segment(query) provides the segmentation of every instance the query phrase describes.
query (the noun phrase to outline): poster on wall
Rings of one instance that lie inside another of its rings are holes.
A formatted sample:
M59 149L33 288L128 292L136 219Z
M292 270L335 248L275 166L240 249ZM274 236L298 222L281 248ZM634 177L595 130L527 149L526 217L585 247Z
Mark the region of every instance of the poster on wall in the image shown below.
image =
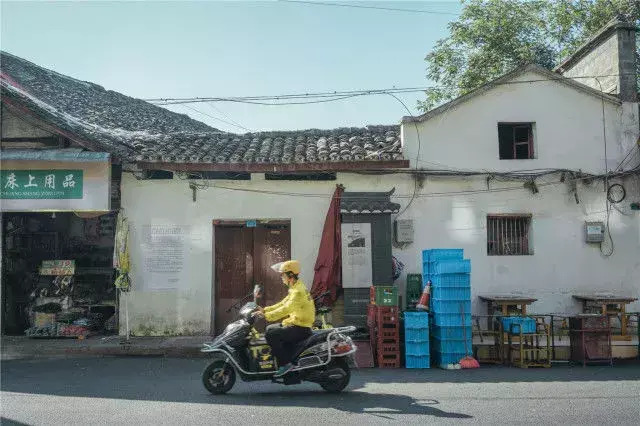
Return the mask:
M363 288L372 286L372 254L371 250L372 244L370 223L343 223L341 226L342 238L342 280L343 288Z
M186 285L182 282L184 275L185 265L189 250L189 244L191 237L191 226L177 225L144 225L142 229L142 247L144 286L146 290L156 290L175 289Z

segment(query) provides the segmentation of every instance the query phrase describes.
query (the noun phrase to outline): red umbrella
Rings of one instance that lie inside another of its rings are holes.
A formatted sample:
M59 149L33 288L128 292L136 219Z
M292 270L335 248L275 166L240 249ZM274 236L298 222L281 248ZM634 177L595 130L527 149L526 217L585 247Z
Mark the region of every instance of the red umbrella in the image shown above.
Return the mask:
M338 290L342 287L341 278L341 215L340 210L341 198L345 188L341 185L337 185L326 217L316 263L314 268L315 272L311 292L314 298L327 291L331 292L324 298L332 305L335 301L338 295Z

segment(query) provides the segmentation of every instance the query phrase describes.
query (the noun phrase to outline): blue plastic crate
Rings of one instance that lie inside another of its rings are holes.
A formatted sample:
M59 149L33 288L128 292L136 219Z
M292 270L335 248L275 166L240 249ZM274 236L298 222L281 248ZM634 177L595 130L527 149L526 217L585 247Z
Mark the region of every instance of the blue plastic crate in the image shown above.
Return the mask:
M429 279L432 283L432 287L447 287L470 288L470 274L462 273L460 274L432 275L430 275L424 280L423 285L423 289L426 284Z
M520 334L520 328L522 328L522 334L532 333L536 333L536 322L534 318L525 317L517 316L510 316L508 317L502 317L501 320L503 326L503 330L508 333L513 334Z
M467 355L463 352L443 353L445 352L434 352L433 355L435 364L439 365L446 364L456 364Z
M453 314L455 313L459 314L464 313L471 313L471 300L457 301L458 300L450 301L445 301L437 299L431 299L431 311L435 313L449 313Z
M465 313L463 316L459 313L434 313L433 318L433 324L437 326L471 326L471 313Z
M430 356L430 348L429 341L423 342L410 342L406 341L405 344L405 354L409 355L422 356Z
M471 272L471 263L469 259L460 259L458 260L444 260L433 262L433 264L429 265L429 272L431 275L458 274L465 273L467 274Z
M429 327L429 316L428 312L404 312L404 319L405 329L420 329Z
M431 249L427 250L423 250L423 262L433 262L438 260L451 259L463 259L463 249Z
M461 327L463 326L433 326L431 330L431 336L438 339L465 339L465 333L468 340L472 335L472 326Z
M470 336L466 339L448 339L444 340L438 339L433 339L432 343L434 351L442 353L456 353L465 352L471 349L472 344Z
M429 329L427 328L416 329L412 328L405 328L405 341L429 341L429 335L430 337Z
M437 287L431 286L431 299L434 300L452 301L453 300L471 300L471 291L470 287Z
M426 369L430 368L431 363L430 360L430 356L418 356L406 354L405 357L405 367L414 369L415 368Z

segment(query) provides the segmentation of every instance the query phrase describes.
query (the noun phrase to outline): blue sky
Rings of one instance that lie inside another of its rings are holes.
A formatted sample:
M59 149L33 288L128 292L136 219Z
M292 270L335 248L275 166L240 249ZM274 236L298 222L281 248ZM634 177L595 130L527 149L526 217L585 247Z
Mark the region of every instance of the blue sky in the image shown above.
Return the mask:
M447 35L447 22L456 19L455 15L401 12L281 2L99 2L79 3L2 1L1 6L1 49L61 73L139 98L215 96L243 96L421 86L427 85L424 57L438 39ZM408 112L395 99L385 95L356 98L325 104L294 106L260 106L224 103L193 105L200 111L227 121L232 120L251 130L287 130L396 123ZM462 9L458 1L386 2L345 2L351 4L457 13ZM171 108L223 130L238 132L245 131L183 107ZM420 93L402 94L402 98L414 114Z

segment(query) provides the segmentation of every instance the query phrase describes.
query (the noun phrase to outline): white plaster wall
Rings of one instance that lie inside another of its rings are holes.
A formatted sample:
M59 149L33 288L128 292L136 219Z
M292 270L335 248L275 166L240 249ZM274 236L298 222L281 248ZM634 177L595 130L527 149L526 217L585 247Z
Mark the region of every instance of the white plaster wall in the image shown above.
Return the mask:
M442 168L468 170L512 171L525 169L556 168L574 169L592 173L603 173L605 162L602 111L602 100L555 81L500 85L485 93L420 123L406 123L402 125L403 149L412 166L416 167L417 152L420 145L419 168L432 169ZM535 122L534 133L534 149L536 158L531 160L499 160L497 126L499 122ZM623 136L623 129L631 130L637 140L638 132L637 111L635 123L623 125L623 120L634 114L630 108L623 113L622 106L605 101L605 122L607 139L609 168L614 170L629 148L628 140L633 139L633 135ZM530 71L515 79L519 81L539 80L546 77ZM418 140L416 124L420 135Z
M427 179L411 207L402 217L414 219L415 243L403 249L394 249L394 254L406 264L405 272L421 272L421 250L427 248L463 248L472 262L473 310L477 313L484 313L476 295L486 293L521 292L538 298L531 311L541 313L579 311L579 305L572 300L571 294L599 290L640 296L640 220L637 213L627 216L613 210L609 221L615 245L615 254L608 258L602 255L598 247L584 244L584 221L607 220L601 184L579 188L580 204L576 203L565 184L541 185L539 194L533 195L519 184L498 183L500 187L514 186L514 190L477 194L451 195L452 192L487 189L484 179ZM370 176L339 174L337 182L300 182L264 181L259 174L250 182L208 181L213 185L236 189L209 188L198 192L195 204L187 182L176 179L171 181L138 181L129 174L124 174L122 200L132 226L131 243L133 290L129 296L130 325L135 334L207 334L210 329L212 291L212 220L217 219L290 219L292 228L292 256L302 262L302 279L310 285L325 215L336 183L343 183L348 191L386 191L396 186L396 201L405 206L413 192L413 181L406 175ZM190 224L202 235L192 244L187 275L178 290L150 291L140 283L144 282L139 228L147 224ZM489 257L486 253L486 216L490 213L529 213L533 215L532 236L534 255L519 257ZM240 191L242 189L265 190L299 194L316 194L320 197L267 194ZM124 331L124 312L121 313L121 331ZM397 282L404 288L402 276ZM640 309L637 303L632 309Z

